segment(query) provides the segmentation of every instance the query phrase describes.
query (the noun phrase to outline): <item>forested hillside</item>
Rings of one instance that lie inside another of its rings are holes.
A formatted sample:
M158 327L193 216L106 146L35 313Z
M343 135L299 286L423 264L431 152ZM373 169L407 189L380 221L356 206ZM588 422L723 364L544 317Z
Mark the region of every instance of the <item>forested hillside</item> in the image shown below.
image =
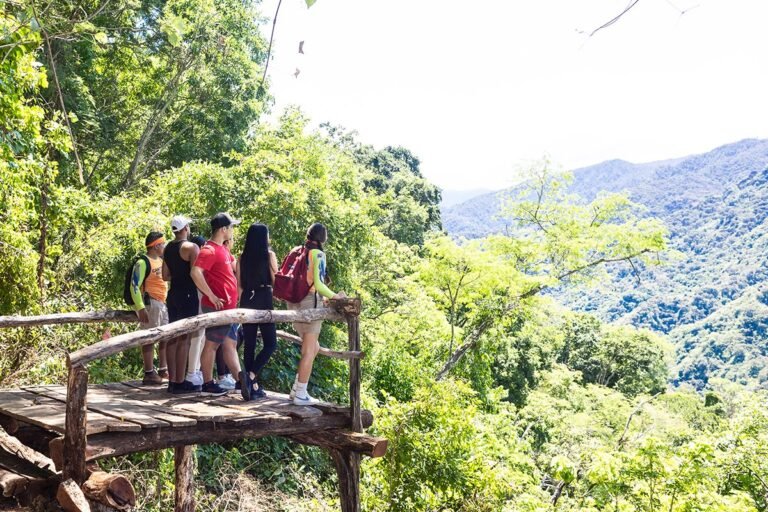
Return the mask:
M629 197L647 208L647 214L661 220L669 227L670 246L679 252L665 257L663 266L639 269L639 273L624 268L611 270L611 280L604 285L575 293L564 292L557 296L577 310L593 312L604 320L622 322L668 334L677 347L676 382L689 382L701 388L711 376L720 376L741 382L751 381L768 382L768 339L766 332L768 317L765 294L768 263L765 256L768 207L768 141L746 140L718 148L706 154L647 164L634 164L617 160L574 171L570 191L583 200L591 200L601 191L626 192ZM516 190L510 190L479 197L444 212L444 225L451 235L472 238L510 230L514 223L501 212L505 198L515 198Z
M370 432L390 440L385 457L363 461L361 491L364 511L452 511L477 512L558 510L574 511L764 511L768 509L768 394L723 379L710 379L704 392L668 386L672 349L665 335L566 310L547 294L594 282L608 261L621 266L623 279L633 281L632 266L641 270L642 282L673 289L670 266L652 270L659 259L674 261L674 251L698 225L699 192L727 180L730 188L708 198L712 212L731 207L728 219L711 216L700 228L717 237L719 222L729 222L743 236L709 241L702 251L742 249L741 259L766 241L754 236L765 210L739 208L744 196L756 204L764 200L765 169L674 164L653 168L686 184L700 168L712 173L685 197L687 208L672 208L690 226L665 228L660 219L682 193L669 192L664 206L616 195L588 196L590 203L568 202L562 180L538 168L523 200L512 206L515 234L490 236L460 245L441 233L440 190L422 176L418 157L403 147L374 148L332 124L314 130L299 109L287 109L274 124L263 121L273 95L268 78L262 83L267 43L259 34L259 3L195 0L110 1L80 4L18 0L0 4L0 179L0 316L122 308L122 276L150 229L169 233L170 218L178 213L193 217L193 231L207 236L210 216L225 210L245 222L235 232L233 253L242 252L245 224L265 222L279 258L302 239L308 224L318 220L328 226L327 258L334 288L363 299L361 322L363 403L376 418ZM325 452L278 438L197 447L196 501L199 511L337 511L336 473ZM68 326L0 331L0 386L61 383L66 379L65 354L137 325ZM172 509L173 454L170 450L103 461L104 469L126 473L136 486L139 511L166 511ZM729 287L715 286L710 311L700 331L734 319L720 304L765 303L765 292L740 291L737 276L757 275L757 267L734 260ZM316 362L309 385L313 395L338 403L347 397L347 365L327 357ZM133 350L89 365L89 380L94 383L134 379L142 373L141 355ZM262 374L265 389L287 392L293 380L300 350L281 344ZM340 349L347 339L344 331L326 322L319 342ZM760 320L742 304L738 312L745 326ZM767 149L764 142L742 142L756 155ZM722 148L722 159L735 162L739 151Z

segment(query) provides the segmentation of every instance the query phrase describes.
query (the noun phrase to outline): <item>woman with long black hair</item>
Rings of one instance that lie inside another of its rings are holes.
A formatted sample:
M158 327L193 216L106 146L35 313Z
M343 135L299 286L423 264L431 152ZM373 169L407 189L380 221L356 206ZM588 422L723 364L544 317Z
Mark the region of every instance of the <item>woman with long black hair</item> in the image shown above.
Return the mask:
M276 256L269 246L269 233L266 225L254 222L248 229L244 250L237 263L238 286L241 290L240 307L261 310L273 310L272 287L277 266ZM248 400L265 398L266 394L259 384L260 373L269 360L276 347L276 327L274 323L265 323L261 324L243 324L245 367L241 375L241 392L244 400ZM260 329L263 345L261 350L254 358L257 334Z

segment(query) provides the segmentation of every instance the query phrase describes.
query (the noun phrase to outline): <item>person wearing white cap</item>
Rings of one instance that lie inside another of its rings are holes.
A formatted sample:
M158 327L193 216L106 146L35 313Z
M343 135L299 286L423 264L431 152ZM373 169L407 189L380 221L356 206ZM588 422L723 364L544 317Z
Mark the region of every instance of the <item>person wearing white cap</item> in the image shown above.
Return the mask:
M171 221L171 227L176 239L166 245L164 253L163 277L171 282L167 300L169 321L172 322L197 315L199 306L198 301L197 289L191 277L190 272L191 267L195 262L199 253L199 246L187 240L190 232L190 219L181 215L176 215ZM190 349L190 335L185 335L169 341L166 347L166 351L168 363L169 379L168 391L177 394L182 393L199 392L201 387L185 379L188 356Z

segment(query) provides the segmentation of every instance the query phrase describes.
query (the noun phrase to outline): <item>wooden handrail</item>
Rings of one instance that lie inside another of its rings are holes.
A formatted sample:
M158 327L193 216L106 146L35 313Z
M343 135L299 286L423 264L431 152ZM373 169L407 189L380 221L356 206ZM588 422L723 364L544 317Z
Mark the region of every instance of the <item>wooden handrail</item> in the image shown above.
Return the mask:
M27 327L34 326L79 323L114 322L138 322L136 314L132 311L124 310L102 310L104 311L86 312L71 312L31 316L12 315L8 316L0 316L0 328Z
M69 354L68 358L70 366L84 365L90 362L122 352L129 349L151 343L166 341L191 333L203 328L225 325L233 323L252 323L309 322L317 320L332 320L339 321L344 319L343 315L330 308L322 308L293 311L271 310L258 310L239 308L202 314L157 327L131 332L100 341ZM358 353L349 356L358 357Z
M32 316L11 315L7 316L0 316L0 328L9 328L28 327L48 325L58 325L74 323L120 322L131 323L139 323L135 312L128 310L104 310L92 312L71 312ZM365 357L365 353L361 351L337 351L320 346L319 354L328 357L345 360L356 359L361 359ZM302 343L300 337L281 330L276 330L277 337L300 347Z

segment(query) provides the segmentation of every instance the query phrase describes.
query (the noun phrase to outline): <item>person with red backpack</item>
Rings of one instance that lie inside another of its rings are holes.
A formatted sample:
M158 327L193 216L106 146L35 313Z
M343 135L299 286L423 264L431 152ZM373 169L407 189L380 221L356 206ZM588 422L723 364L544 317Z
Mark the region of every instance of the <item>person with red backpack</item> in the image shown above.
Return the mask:
M322 246L327 240L327 229L322 223L313 223L308 230L304 245L295 247L284 260L280 270L275 276L274 289L275 296L286 301L289 310L302 310L316 308L323 303L321 297L326 299L347 297L343 292L335 293L326 285L327 275L327 262ZM302 339L301 356L296 377L289 396L295 405L309 405L319 402L307 393L307 386L312 370L314 360L320 348L319 339L322 320L310 322L294 322L293 327Z

